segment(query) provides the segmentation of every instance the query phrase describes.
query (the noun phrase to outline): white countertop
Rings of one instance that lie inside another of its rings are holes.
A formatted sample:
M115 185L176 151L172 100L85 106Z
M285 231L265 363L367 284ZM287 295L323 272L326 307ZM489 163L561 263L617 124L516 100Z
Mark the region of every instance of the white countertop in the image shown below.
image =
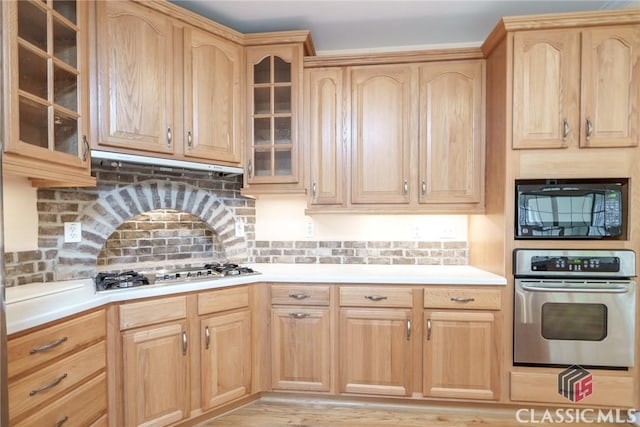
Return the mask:
M7 314L7 334L14 333L109 303L129 300L226 287L242 284L262 282L326 283L344 283L434 285L506 285L506 278L469 266L369 265L348 264L344 265L328 264L247 264L261 274L205 281L197 281L171 285L148 286L118 290L96 292L93 279L88 279L48 283L36 283L6 288Z

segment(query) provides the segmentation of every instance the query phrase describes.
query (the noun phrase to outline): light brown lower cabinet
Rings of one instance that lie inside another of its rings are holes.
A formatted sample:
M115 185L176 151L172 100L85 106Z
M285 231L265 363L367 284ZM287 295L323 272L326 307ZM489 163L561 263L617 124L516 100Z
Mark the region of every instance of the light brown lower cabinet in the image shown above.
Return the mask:
M329 308L316 308L305 306L290 306L284 307L272 308L272 331L271 343L272 353L272 386L274 390L291 390L329 392L331 385L331 318Z
M411 309L342 308L340 312L339 335L340 359L339 392L348 393L399 396L407 396L411 394L412 353L411 338Z
M456 398L494 400L498 400L499 368L498 359L499 351L498 316L492 312L452 310L448 311L435 311L427 310L424 314L426 328L423 349L423 395L431 397Z
M246 395L250 393L251 371L251 314L248 309L243 311L216 315L201 319L200 324L204 335L200 350L201 368L202 409L207 410Z
M123 332L122 337L123 364L124 412L124 425L128 427L144 425L158 427L170 425L189 416L189 365L186 321L181 320Z

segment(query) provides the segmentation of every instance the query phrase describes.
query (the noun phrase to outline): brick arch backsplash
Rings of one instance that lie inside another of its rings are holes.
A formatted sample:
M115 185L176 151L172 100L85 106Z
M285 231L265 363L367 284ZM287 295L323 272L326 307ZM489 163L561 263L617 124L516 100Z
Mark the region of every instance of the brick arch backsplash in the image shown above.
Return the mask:
M226 260L239 261L246 258L247 244L245 237L236 237L235 232L235 216L216 195L211 192L185 183L162 180L148 180L112 190L84 208L79 214L76 220L82 223L82 242L75 244L64 244L58 253L56 264L56 278L60 280L93 276L96 270L96 259L107 239L121 224L138 215L158 209L170 209L189 213L201 219L219 237Z

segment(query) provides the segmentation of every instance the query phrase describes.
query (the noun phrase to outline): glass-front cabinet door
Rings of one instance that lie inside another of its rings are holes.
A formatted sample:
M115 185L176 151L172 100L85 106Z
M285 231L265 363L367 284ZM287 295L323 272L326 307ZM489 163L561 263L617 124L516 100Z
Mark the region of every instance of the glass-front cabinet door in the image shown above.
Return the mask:
M300 169L298 139L298 120L302 50L300 46L263 46L247 48L249 124L248 135L249 146L246 166L247 183L254 184L296 183L300 181Z
M84 1L43 0L37 1L23 0L15 2L3 2L3 32L5 55L9 60L4 64L7 116L7 135L5 151L31 158L78 168L89 168L89 145L86 138L86 119L85 70L86 55L83 51L85 46L86 6Z

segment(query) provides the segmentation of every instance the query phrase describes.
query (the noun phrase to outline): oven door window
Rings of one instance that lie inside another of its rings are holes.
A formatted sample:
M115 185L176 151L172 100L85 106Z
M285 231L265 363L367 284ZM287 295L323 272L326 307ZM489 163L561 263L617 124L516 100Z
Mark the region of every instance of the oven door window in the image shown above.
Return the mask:
M603 304L569 303L545 303L542 305L541 320L541 331L544 338L550 340L569 340L592 341L601 341L607 337L607 306Z

